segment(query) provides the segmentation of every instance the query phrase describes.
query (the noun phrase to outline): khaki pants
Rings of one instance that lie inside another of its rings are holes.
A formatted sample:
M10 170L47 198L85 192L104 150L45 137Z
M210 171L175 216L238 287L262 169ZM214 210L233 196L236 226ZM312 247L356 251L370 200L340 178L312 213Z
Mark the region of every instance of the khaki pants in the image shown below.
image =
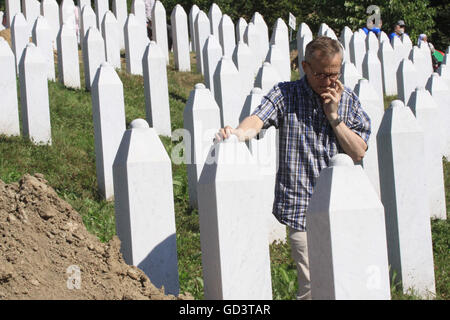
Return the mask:
M291 254L297 268L298 278L298 287L297 300L311 300L310 283L309 265L308 258L307 239L307 235L305 231L299 231L288 227L289 231L289 238L291 246Z

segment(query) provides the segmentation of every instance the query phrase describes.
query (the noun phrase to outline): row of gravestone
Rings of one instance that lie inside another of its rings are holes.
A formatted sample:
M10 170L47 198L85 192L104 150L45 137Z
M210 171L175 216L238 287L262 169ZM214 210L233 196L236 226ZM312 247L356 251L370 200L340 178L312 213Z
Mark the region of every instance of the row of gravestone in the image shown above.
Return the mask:
M215 245L221 246L219 245L222 244L222 245L227 242L224 240L219 241L221 242L216 242ZM208 251L208 248L205 248L204 252L209 252L209 254L204 253L206 254L204 255L211 258L208 259L211 259L212 258L208 255L211 254L211 251ZM218 181L216 181L218 177L216 173L214 182L210 181L208 182L211 183L217 184L215 183ZM202 240L202 247L204 246L208 246L208 244L203 245L205 244L203 244L205 241L210 244L210 241ZM203 238L208 238L206 231L202 233L204 234ZM214 268L218 268L216 267L223 268L223 267L227 268L227 266L219 266L215 265ZM254 94L258 94L258 90L253 90L252 95ZM94 99L95 92L97 91L93 90L93 98L93 102L97 100ZM211 262L210 260L210 263L218 263L213 258ZM107 77L103 77L106 79L110 79L113 77L110 75ZM171 238L172 237L173 239L173 234L171 234L167 239ZM199 210L202 212L208 212L208 210ZM108 97L109 95L107 94L103 94L104 97ZM204 260L204 265L208 265L208 264L207 260L206 263ZM217 277L217 273L215 279L214 281L218 281ZM264 248L263 250L262 248L260 252L264 252ZM202 219L210 219L210 217L209 217ZM158 252L158 250L152 250L152 252L154 251ZM149 262L149 263L154 259L150 259ZM222 251L226 251L226 249L222 249ZM244 259L244 255L240 258ZM206 89L204 88L196 88L199 89ZM209 278L210 280L207 282L210 283L211 279ZM220 168L217 168L214 170L218 170ZM127 185L127 190L129 187L129 185ZM141 246L139 245L141 244L137 243L138 246ZM206 268L212 268L213 266L209 267ZM106 65L102 67L107 67ZM217 237L217 234L214 236ZM149 256L152 256L150 253ZM100 105L100 101L98 104ZM94 114L94 118L95 120L95 116ZM128 149L126 150L130 150L132 149ZM246 157L242 158L242 159L246 159L244 158ZM128 191L128 195L129 197L129 193ZM117 205L117 207L121 207L119 206ZM230 272L232 271L234 270L230 270ZM244 150L243 148L240 149ZM241 159L239 156L238 158ZM134 183L137 185L139 184ZM100 70L99 73L101 73ZM98 96L100 96L99 93ZM120 101L120 99L117 100ZM171 179L168 180L171 181ZM244 252L246 252L245 249ZM217 253L218 252L214 253L217 254ZM223 280L222 278L221 282ZM268 292L266 291L265 291L266 293ZM113 91L112 89L111 92ZM219 181L220 183L220 178ZM261 255L260 258L262 257ZM206 273L205 276L206 278ZM30 47L32 47L31 45ZM100 112L99 114L101 114ZM225 172L227 172L226 170ZM225 200L224 202L226 202ZM245 223L244 225L246 225ZM218 231L217 229L216 231ZM159 241L158 243L160 243ZM163 243L162 241L161 243ZM214 242L212 243L214 244ZM257 249L256 251L258 251ZM261 259L260 261L262 261ZM142 264L141 266L143 266ZM265 283L267 283L266 281ZM228 296L227 294L226 296ZM224 297L223 295L222 297ZM269 87L270 89L270 86ZM216 200L217 202L217 199ZM170 244L170 241L169 242ZM154 257L154 254L153 255Z

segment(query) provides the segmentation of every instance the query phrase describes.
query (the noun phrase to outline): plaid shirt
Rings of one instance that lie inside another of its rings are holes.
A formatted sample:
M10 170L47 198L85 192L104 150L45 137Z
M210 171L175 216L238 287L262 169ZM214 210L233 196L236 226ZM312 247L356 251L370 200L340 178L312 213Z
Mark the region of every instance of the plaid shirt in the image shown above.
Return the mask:
M338 153L344 152L338 143L337 138L323 110L320 96L315 93L309 85L305 77L297 81L278 83L262 100L261 105L257 107L253 114L258 116L264 123L263 130L273 125L279 130L278 154L279 164L276 179L273 213L280 222L300 231L306 231L306 211L315 186L316 180L322 169L328 167L331 158ZM359 99L351 89L345 87L339 104L338 113L345 125L360 136L367 143L371 131L369 118L362 108Z

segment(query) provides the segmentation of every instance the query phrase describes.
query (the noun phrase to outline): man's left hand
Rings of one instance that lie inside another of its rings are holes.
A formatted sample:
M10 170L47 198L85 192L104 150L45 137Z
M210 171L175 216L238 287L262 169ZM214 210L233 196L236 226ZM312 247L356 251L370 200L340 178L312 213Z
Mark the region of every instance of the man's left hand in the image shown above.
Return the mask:
M338 117L338 108L341 97L344 90L343 84L338 80L334 83L334 87L330 87L326 92L320 95L323 101L323 110L329 121L335 121Z

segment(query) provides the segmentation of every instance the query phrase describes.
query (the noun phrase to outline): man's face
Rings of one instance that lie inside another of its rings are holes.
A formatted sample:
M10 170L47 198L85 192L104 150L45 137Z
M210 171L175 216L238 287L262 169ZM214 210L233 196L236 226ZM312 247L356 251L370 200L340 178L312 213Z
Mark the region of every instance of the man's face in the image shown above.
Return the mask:
M404 33L405 31L405 27L403 26L397 25L396 24L395 29L394 31L398 34L400 35Z
M313 56L310 62L302 61L302 66L307 78L309 84L315 93L320 94L327 92L331 88L335 88L336 82L340 75L341 65L342 61L342 57L339 53L331 57L324 55L320 55L316 53Z

